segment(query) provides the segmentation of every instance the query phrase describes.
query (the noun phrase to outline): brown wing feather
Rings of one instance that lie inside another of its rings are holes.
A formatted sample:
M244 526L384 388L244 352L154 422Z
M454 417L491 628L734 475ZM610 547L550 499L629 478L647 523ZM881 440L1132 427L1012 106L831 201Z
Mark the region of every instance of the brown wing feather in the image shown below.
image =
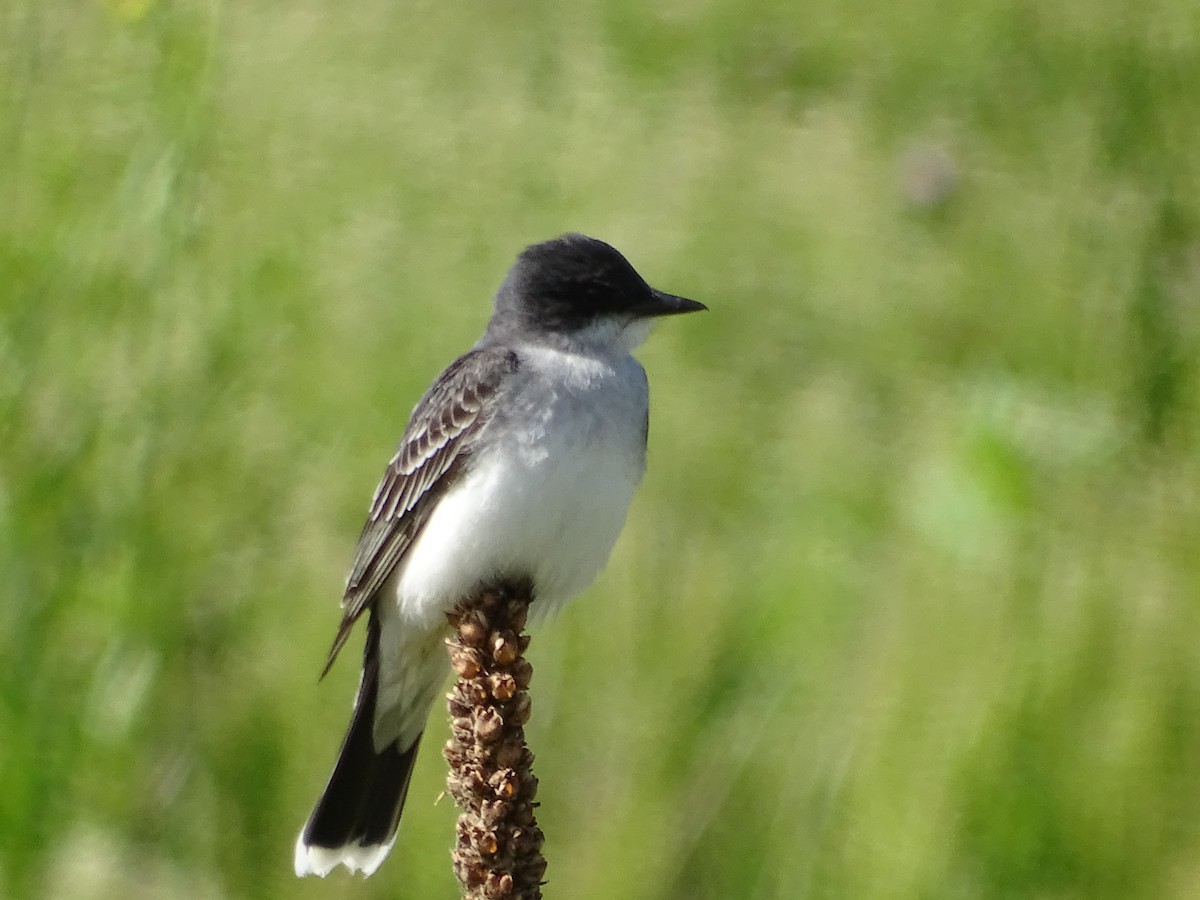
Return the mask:
M516 353L502 347L476 349L450 364L416 405L399 445L375 493L358 545L342 603L343 615L323 673L328 671L358 617L371 605L376 594L420 532L438 498L455 482L465 468L474 440L491 416L491 400L505 378L517 369Z

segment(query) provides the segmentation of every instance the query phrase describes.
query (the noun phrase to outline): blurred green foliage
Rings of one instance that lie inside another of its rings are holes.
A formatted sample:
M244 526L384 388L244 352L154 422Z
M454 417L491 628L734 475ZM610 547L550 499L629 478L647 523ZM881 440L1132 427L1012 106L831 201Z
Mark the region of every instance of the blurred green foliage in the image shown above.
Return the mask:
M395 853L373 880L295 881L291 844L334 759L357 676L350 662L316 685L345 571L369 495L421 389L483 326L490 294L520 246L574 228L611 240L657 285L707 301L710 314L663 328L643 351L654 392L649 473L608 571L587 595L534 638L534 724L552 898L1200 898L1200 22L1193 0L795 4L582 2L357 4L11 0L0 17L0 897L24 898L450 897L451 804L441 801L443 718L434 715Z

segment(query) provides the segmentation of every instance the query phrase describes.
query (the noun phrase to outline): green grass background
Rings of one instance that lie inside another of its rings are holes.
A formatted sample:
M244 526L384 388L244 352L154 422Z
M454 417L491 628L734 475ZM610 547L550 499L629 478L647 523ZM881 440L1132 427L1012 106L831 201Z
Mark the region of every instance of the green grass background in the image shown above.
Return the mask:
M377 3L9 0L0 14L0 896L15 898L415 898L456 896L447 854L455 811L442 799L444 713L434 714L395 852L374 879L295 880L292 840L329 770L356 685L353 652L318 686L346 569L370 493L421 389L481 331L491 293L520 246L573 228L613 241L655 285L708 302L711 313L666 324L641 352L654 389L649 472L608 570L584 597L534 637L534 722L551 898L1200 898L1200 20L1193 0L929 0L794 4L774 0ZM922 171L953 189L921 198Z

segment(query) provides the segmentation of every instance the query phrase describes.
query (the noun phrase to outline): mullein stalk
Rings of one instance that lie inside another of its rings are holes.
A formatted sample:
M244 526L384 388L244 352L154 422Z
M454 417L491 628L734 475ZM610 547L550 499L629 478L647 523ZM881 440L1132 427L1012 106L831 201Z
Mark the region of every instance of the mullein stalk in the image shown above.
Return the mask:
M452 855L454 871L462 887L464 900L539 900L546 863L541 851L544 836L535 819L537 780L531 770L533 755L525 743L524 726L530 717L529 685L533 669L524 656L530 639L523 633L533 589L529 581L510 581L483 589L447 615L452 631L445 644L457 679L448 697L452 733L443 753L449 764L448 790L460 809Z

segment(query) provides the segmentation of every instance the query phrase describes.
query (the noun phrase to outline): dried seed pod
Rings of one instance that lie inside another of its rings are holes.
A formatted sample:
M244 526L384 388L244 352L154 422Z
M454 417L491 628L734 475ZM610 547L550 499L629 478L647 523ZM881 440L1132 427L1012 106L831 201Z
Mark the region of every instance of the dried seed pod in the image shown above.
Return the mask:
M489 872L484 883L485 896L490 900L500 900L512 896L514 888L514 880L511 874L506 872L502 873Z
M546 860L539 854L523 861L520 867L522 875L529 879L531 882L540 884L545 874L546 868ZM541 842L539 839L538 848L540 851ZM539 829L539 838L541 834Z
M500 666L506 666L512 663L520 653L517 642L511 632L494 632L490 639L491 654L494 662Z
M510 713L511 719L515 725L522 726L528 722L531 714L531 701L528 694L522 693L516 697L512 705Z
M478 840L477 845L482 853L485 857L494 856L498 853L499 849L498 837L495 831L489 830L482 833Z
M470 888L475 888L484 884L487 876L487 870L481 861L469 859L455 859L455 872L461 883Z
M483 647L489 633L487 618L481 610L476 609L461 615L459 623L455 626L458 638L463 644L473 647Z
M483 825L488 828L495 829L507 813L507 804L500 800L484 800L480 809L480 820Z
M450 652L450 663L456 674L463 678L474 678L481 672L482 666L477 651L472 648L459 645L451 645ZM454 639L446 639L450 641Z
M522 657L514 662L510 669L519 690L524 690L528 688L530 684L532 676L532 666L527 660Z
M493 754L493 759L496 765L503 768L516 768L523 758L525 749L518 742L506 741L496 747Z
M501 714L493 707L487 707L480 711L475 719L474 728L475 735L481 742L492 743L496 741L504 727L504 720Z
M466 764L458 770L458 780L463 791L471 795L479 795L483 793L487 780L482 770L474 764Z
M510 819L515 827L522 827L527 828L535 824L535 819L532 808L533 804L525 803L521 803L516 805L511 814Z
M490 775L488 782L489 786L499 799L510 799L516 795L520 782L519 774L511 769L501 769Z
M488 685L491 696L495 699L501 701L506 701L512 698L517 690L517 683L513 675L506 672L499 672L488 677Z
M456 841L459 846L468 846L470 842L470 837L471 823L462 816L456 823Z

